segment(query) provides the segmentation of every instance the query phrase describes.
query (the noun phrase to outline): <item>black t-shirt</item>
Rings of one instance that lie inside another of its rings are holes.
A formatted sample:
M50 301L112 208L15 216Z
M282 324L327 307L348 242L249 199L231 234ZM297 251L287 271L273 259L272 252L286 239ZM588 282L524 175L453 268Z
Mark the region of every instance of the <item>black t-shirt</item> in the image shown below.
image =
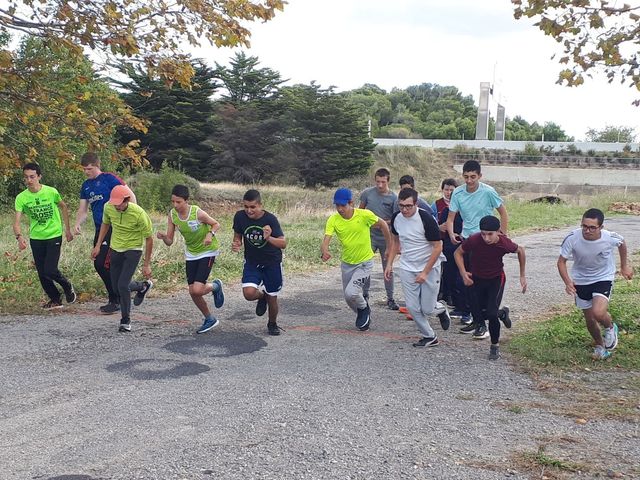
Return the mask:
M276 238L285 237L278 220L275 215L265 211L262 217L258 219L250 219L244 210L240 210L235 214L233 222L233 229L235 233L239 234L243 237L244 249L244 255L247 262L253 265L266 265L277 264L282 261L282 250L273 246L264 239L263 232L263 227L269 225L272 230L271 236Z

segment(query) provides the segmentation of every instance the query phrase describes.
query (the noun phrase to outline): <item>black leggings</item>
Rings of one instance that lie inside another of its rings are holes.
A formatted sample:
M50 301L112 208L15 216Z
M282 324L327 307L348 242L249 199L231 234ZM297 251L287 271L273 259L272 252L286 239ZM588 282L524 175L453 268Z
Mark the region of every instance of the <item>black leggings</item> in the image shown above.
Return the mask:
M111 249L110 254L111 263L110 267L111 281L117 290L119 295L122 320L128 321L130 319L131 301L130 291L141 291L144 287L142 282L131 281L142 255L142 250L130 250L123 252L117 252Z
M472 314L476 325L484 324L484 318L489 319L489 330L492 344L498 344L500 335L500 322L498 318L498 310L503 294L506 277L503 272L501 276L489 279L485 279L474 277L473 280L474 283L469 290L470 296Z
M62 236L44 240L30 239L30 245L41 285L49 299L54 302L61 303L61 295L55 283L59 284L65 292L69 292L72 286L69 280L63 276L58 267L61 250L62 240Z
M119 303L119 296L112 283L110 272L110 265L111 257L109 248L112 231L110 227L101 246L98 255L94 261L94 268L102 280L107 290L109 303ZM93 245L95 246L98 237L99 229L95 232Z

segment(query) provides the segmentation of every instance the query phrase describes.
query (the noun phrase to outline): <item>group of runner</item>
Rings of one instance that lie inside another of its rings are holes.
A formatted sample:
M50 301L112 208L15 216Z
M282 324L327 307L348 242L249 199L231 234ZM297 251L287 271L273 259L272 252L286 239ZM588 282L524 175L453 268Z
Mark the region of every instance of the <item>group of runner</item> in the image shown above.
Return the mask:
M400 255L396 270L405 298L407 315L414 320L422 337L412 345L419 347L437 346L440 340L428 320L430 315L438 316L442 330L449 330L452 317L461 320L460 333L471 333L474 339L491 338L489 359L499 359L500 325L511 328L508 306L500 308L505 284L503 256L516 253L520 267L519 278L522 294L527 290L525 250L507 237L509 217L503 201L494 188L482 182L481 164L472 160L463 164L463 185L458 186L454 178L442 181L442 197L431 206L418 196L412 176L402 176L398 195L389 188L390 172L385 168L375 171L375 186L362 191L357 208L351 189L337 188L332 201L337 211L328 218L320 248L323 261L331 259L330 242L335 235L342 245L341 268L345 301L356 315L355 327L364 332L371 327L370 282L376 250L381 254L387 308L400 310L394 296L394 261ZM68 304L77 301L74 286L58 269L63 231L68 242L81 232L81 226L91 209L95 231L91 258L108 294L108 303L99 308L103 314L121 313L119 332L130 332L131 292L135 292L133 304L139 306L153 286L151 260L154 240L150 216L137 204L134 192L116 175L101 171L99 157L91 151L82 156L81 163L86 179L81 188L80 203L73 232L70 227L69 211L56 189L40 183L42 174L39 165L30 162L22 167L27 188L16 197L13 229L20 251L28 246L21 232L21 215L30 219L29 239L40 282L49 300L42 308L53 309L62 307L62 294ZM622 276L631 280L633 273L627 259L627 248L621 235L603 229L604 215L598 209L590 209L583 215L581 227L568 235L562 245L557 267L569 294L574 295L577 307L583 310L588 330L596 345L593 356L597 359L607 358L618 343L618 329L607 310L615 272L615 248L619 249ZM279 336L282 330L278 323L278 295L283 285L282 259L287 240L276 216L264 210L260 193L252 188L243 195L243 208L234 214L232 251L238 252L244 247L242 289L245 300L256 301L256 315L268 314L267 332ZM215 235L221 224L196 205L189 204L189 188L177 184L172 191L166 231L155 234L166 246L174 243L176 230L185 238L186 275L190 296L204 318L198 333L206 333L220 323L210 311L206 297L211 294L216 309L224 305L223 283L218 279L208 282L220 245ZM144 251L143 281L132 280ZM565 264L572 258L574 266L570 275Z

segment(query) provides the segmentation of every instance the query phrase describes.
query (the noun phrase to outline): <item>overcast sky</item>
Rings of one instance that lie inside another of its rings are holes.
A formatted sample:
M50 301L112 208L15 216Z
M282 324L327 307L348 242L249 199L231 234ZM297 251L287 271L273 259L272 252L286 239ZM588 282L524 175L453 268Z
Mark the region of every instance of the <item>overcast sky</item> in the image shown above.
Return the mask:
M519 114L530 122L554 121L580 141L589 127L602 128L607 124L632 126L640 133L639 109L630 104L640 93L628 87L607 84L603 75L578 88L563 87L555 84L560 66L550 56L561 53L560 45L544 35L528 20L514 20L510 0L292 0L273 20L263 24L251 24L252 44L249 54L258 56L262 66L275 69L292 83L308 83L313 80L325 87L333 85L339 90L349 90L370 82L388 90L424 83L456 86L465 95L472 95L477 102L480 82L495 80L509 118ZM197 52L211 64L215 61L226 64L231 50L211 50Z

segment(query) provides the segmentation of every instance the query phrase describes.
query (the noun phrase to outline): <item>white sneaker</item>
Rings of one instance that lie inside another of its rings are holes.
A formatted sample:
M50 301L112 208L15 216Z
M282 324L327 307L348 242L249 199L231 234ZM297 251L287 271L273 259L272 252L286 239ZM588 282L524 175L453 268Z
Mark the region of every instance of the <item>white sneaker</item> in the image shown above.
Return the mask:
M615 349L618 343L618 327L614 322L612 328L605 329L604 334L604 342L606 350L611 350Z

